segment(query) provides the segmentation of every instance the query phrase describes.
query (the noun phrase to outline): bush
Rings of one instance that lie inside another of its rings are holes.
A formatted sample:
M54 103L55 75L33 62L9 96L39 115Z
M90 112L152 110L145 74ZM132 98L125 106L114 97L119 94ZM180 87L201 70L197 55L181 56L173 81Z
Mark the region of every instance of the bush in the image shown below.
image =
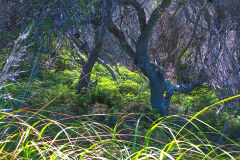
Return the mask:
M120 82L118 86L120 93L124 94L128 94L132 93L133 94L137 94L141 87L140 84L137 83L131 80L124 80L126 81L122 81L121 84Z
M182 94L176 93L172 96L172 100L171 101L170 106L174 106L178 108L180 112L184 113L185 109L188 107L194 113L195 113L201 110L206 106L208 106L217 102L218 100L213 90L212 90L206 85L203 87L197 87L190 92L186 94Z
M64 70L56 72L55 70L50 70L49 72L45 72L41 71L40 76L41 81L42 79L42 86L48 89L43 89L41 92L41 96L36 97L34 104L41 102L41 104L48 104L48 110L56 110L68 113L69 112L74 112L78 114L97 113L97 112L106 113L110 113L129 112L127 111L136 112L144 112L144 108L150 108L150 104L149 100L150 94L147 83L136 73L128 71L125 67L120 67L122 77L119 77L117 81L114 81L106 68L99 64L96 64L93 69L90 80L91 82L95 80L97 75L97 82L93 83L90 87L87 92L80 94L76 94L76 90L78 82L80 75L79 71L74 70L72 71L68 70Z

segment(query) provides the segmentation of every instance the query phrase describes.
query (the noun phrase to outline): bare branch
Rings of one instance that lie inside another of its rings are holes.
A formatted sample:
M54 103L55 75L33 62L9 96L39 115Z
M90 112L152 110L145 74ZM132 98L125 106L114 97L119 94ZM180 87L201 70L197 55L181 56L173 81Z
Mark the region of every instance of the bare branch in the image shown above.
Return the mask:
M140 23L141 32L144 32L144 30L146 26L146 17L145 12L140 3L136 0L118 0L119 2L123 4L130 5L136 9L138 17L139 25Z
M114 71L111 67L111 66L106 63L106 62L99 58L98 58L97 62L101 64L106 68L108 69L108 70L111 74L114 81L118 80L117 79L117 77Z
M208 4L208 0L201 8L198 14L197 13L196 19L194 25L193 33L192 33L191 37L187 43L179 53L177 58L177 62L179 62L182 57L189 47L194 39L196 35L198 25L200 18L200 17L202 13L206 8Z
M130 57L134 58L134 51L130 45L128 43L125 37L123 32L119 29L118 28L113 22L112 19L111 11L110 10L112 6L111 0L106 0L106 9L105 24L106 24L109 31L118 39L120 43L120 47L123 48Z
M138 38L141 39L145 39L147 43L148 42L152 35L153 30L155 26L155 25L163 13L165 12L166 8L168 8L171 3L171 0L163 0L161 4L153 11L147 24L143 32L142 32L140 37Z
M11 79L15 80L15 76L16 77L21 73L24 71L15 71L9 72L11 68L12 68L19 65L19 63L23 62L26 58L22 58L25 54L27 48L31 46L33 44L27 45L29 46L24 46L20 48L19 47L20 43L25 39L27 38L30 33L32 26L30 28L23 33L19 35L19 37L14 42L13 48L11 53L7 60L6 61L5 65L4 65L0 75L0 84L1 84L6 81Z

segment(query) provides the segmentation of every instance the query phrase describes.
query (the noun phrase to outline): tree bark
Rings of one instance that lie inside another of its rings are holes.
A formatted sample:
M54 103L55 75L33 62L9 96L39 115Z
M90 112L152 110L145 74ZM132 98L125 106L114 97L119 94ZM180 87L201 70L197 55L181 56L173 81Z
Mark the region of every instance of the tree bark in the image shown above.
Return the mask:
M95 46L93 50L91 51L89 57L88 55L88 59L83 66L80 78L79 79L78 87L77 89L77 93L79 93L85 88L87 89L90 79L91 72L94 65L97 61L99 57L99 53L101 52L102 42L103 44L103 38L105 33L105 29L103 27L99 27L95 26Z
M150 60L149 56L147 52L147 41L141 40L140 39L137 43L136 50L136 56L135 58L137 62L137 64L140 68L140 69L143 73L149 80L151 93L151 99L150 97L151 104L153 109L157 109L162 114L160 115L166 116L169 114L168 111L168 106L164 106L163 103L164 99L165 83L165 75L163 70L157 65L150 62Z
M136 52L127 41L125 37L123 32L113 23L111 14L112 2L111 0L106 0L106 4L105 9L106 10L105 23L109 31L118 39L120 43L120 47L124 49L129 56L135 61L136 61L138 66L145 76L149 79L151 92L151 96L150 100L153 109L159 110L160 114L164 116L168 116L168 106L165 106L163 102L164 102L165 76L163 70L159 66L154 64L150 62L150 59L148 53L148 42L152 35L153 29L158 20L165 11L170 4L172 0L163 0L161 4L154 10L149 19L148 24L146 20L147 19L143 20L145 16L144 10L140 6L137 1L133 0L128 1L122 0L118 0L123 3L128 3L134 7L138 11L138 16L141 15L140 19L141 33L136 43Z
M188 92L192 90L198 83L194 83L187 86L180 85L176 85L172 86L169 81L166 86L165 81L165 74L161 67L156 64L150 62L150 58L148 54L148 44L149 40L152 35L153 29L158 20L165 11L170 4L172 0L163 0L161 4L153 11L147 23L144 19L143 21L144 15L144 10L140 8L138 2L135 0L118 0L122 3L132 5L137 11L139 16L141 15L139 22L141 26L141 34L138 39L136 43L136 50L133 49L126 39L123 32L113 23L110 8L111 10L112 4L112 0L107 0L106 6L106 14L105 21L109 31L118 39L120 43L120 47L124 49L126 52L133 60L143 73L149 80L150 85L151 95L150 101L151 101L152 108L158 110L161 115L164 116L170 115L168 110L171 98L174 92ZM184 52L189 45L190 41L184 49ZM164 96L165 90L167 94Z

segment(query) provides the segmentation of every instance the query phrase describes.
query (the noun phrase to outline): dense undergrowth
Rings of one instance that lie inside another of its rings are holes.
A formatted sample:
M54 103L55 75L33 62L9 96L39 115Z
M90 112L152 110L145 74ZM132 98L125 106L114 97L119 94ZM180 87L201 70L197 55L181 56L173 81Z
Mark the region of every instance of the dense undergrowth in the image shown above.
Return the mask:
M76 94L77 83L80 75L80 71L73 68L71 63L58 60L57 67L56 65L53 70L47 71L41 70L39 76L33 83L28 84L28 79L23 77L20 81L21 85L9 85L3 89L3 93L10 93L13 97L21 99L24 90L27 85L27 101L21 105L14 104L15 109L23 108L34 109L36 110L41 109L47 117L46 112L50 114L52 112L58 112L64 114L74 115L89 114L114 114L143 113L147 113L151 112L150 100L150 91L147 83L138 72L132 72L124 67L119 67L120 74L115 82L106 68L99 64L96 64L91 74L91 81L97 80L89 88L87 93L81 94ZM194 89L191 93L185 94L181 94L177 93L173 95L170 106L170 113L174 115L177 114L186 114L186 109L188 115L192 115L201 110L205 107L218 101L218 100L214 93L208 85L205 85ZM227 111L220 114L218 118L215 115L217 111L213 109L205 113L201 118L208 123L220 130L222 130L225 122L228 117ZM229 135L236 133L237 128L240 128L240 117L234 117L230 122L228 131ZM10 103L7 105L2 104L3 108L11 108ZM62 118L61 116L53 118ZM221 107L219 105L214 108Z
M28 79L23 77L19 81L21 85L5 83L2 92L11 94L18 101L1 101L2 108L6 109L13 108L14 112L9 113L5 112L1 112L1 142L0 151L1 159L221 159L233 159L239 156L237 151L239 151L239 137L234 137L235 134L239 132L240 124L240 117L235 117L230 122L226 134L235 140L233 141L225 137L221 146L217 144L225 122L228 117L227 111L220 114L218 118L215 115L216 110L221 104L217 104L206 111L193 120L189 121L193 115L200 111L205 107L218 101L214 93L207 85L195 89L188 94L177 94L172 97L170 111L172 115L184 115L182 116L172 116L163 118L157 113L151 110L149 98L150 94L148 84L141 76L138 72L132 72L124 67L119 67L120 74L115 82L107 69L99 64L95 64L91 77L91 81L96 81L87 89L88 93L76 94L76 90L80 72L72 68L71 64L60 64L61 67L47 71L41 70L38 78L29 84ZM26 91L27 100L21 102L21 96L26 93L22 91Z

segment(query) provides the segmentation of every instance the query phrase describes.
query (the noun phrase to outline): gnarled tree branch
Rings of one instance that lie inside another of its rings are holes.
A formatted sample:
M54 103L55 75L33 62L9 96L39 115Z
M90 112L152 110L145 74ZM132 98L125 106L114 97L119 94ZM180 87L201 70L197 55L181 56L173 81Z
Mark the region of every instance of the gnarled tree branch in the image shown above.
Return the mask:
M171 3L171 0L163 0L161 4L155 9L151 15L149 20L143 32L142 32L140 37L139 38L139 39L143 39L148 42L152 35L153 30L157 22L163 13L165 12L166 8L168 8Z
M130 5L135 8L135 9L137 12L139 24L140 24L141 32L144 32L144 30L146 26L146 15L144 9L142 8L140 3L136 0L118 0L119 2L123 4Z

